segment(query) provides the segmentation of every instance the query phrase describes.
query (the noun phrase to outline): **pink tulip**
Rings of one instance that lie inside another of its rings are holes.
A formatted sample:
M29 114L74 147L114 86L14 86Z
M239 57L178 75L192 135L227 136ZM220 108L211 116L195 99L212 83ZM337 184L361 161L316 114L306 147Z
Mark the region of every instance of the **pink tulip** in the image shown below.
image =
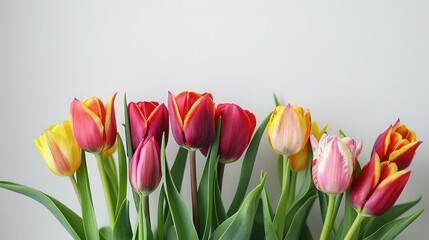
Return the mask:
M142 193L147 196L154 190L156 189L160 182L161 178L160 147L154 137L149 137L148 139L141 141L136 150L133 156L130 164L129 173L129 179L130 183L134 190Z
M132 141L133 149L137 149L137 147L142 140L147 138L153 136L160 146L161 144L162 134L165 133L166 142L168 138L169 125L168 110L164 104L160 104L156 102L149 102L145 101L143 102L136 102L138 103L130 102L128 105L128 111L130 123Z
M324 134L321 138L319 144L313 135L310 137L313 151L312 175L315 186L321 191L331 195L336 195L340 194L348 189L352 182L357 159L362 149L362 143L357 144L353 138L347 137L341 138L337 136Z
M89 152L99 152L107 150L115 144L117 131L116 121L114 107L114 101L117 93L111 96L106 106L103 103L99 98L95 97L90 98L84 101L83 102L75 98L72 102L70 107L71 123L74 136L80 148Z
M199 93L185 91L176 96L169 92L168 97L168 107L172 133L176 141L179 145L189 149L199 149L207 147L211 144L215 137L215 105L212 99L212 95L209 93L197 94Z

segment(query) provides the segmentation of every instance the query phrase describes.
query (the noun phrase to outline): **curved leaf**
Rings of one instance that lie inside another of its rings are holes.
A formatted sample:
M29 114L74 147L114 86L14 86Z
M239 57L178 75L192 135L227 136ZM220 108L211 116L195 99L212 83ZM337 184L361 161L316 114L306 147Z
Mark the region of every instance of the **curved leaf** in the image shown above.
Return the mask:
M294 215L289 228L286 234L285 239L289 240L290 239L299 239L302 227L304 224L307 218L311 208L317 196L313 195L299 208L295 215Z
M126 199L124 199L122 204L121 205L117 214L116 220L113 229L113 239L122 239L126 240L128 239L132 239L133 234L132 233L132 228L130 223L129 214L129 201Z

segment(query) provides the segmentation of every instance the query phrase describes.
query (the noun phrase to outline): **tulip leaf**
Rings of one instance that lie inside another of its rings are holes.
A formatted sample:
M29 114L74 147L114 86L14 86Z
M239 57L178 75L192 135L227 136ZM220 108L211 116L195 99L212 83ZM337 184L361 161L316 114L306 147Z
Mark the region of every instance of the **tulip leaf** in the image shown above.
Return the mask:
M385 224L375 232L369 236L363 239L368 240L384 240L393 239L397 236L406 228L416 219L422 214L424 210L422 209L410 215L410 216L395 220Z
M263 121L258 128L253 137L249 145L244 157L242 164L239 182L233 199L228 211L228 216L233 215L239 208L246 194L249 183L252 173L256 157L261 139L266 127L271 115L271 112Z
M93 240L99 239L99 234L93 204L87 170L85 153L86 152L82 151L81 164L80 168L76 171L77 180L81 196L81 204L83 224L85 233L86 239L95 239Z
M265 184L266 174L263 175L261 183L257 186L249 193L245 199L237 212L231 216L220 225L213 233L211 237L212 240L216 240L220 239L224 240L231 239L249 239L251 234L255 216L260 198L263 189Z
M338 229L337 234L335 239L339 240L344 238L347 233L348 229L350 228L354 221L357 215L357 213L350 203L350 190L346 190L345 194L344 215L341 223ZM357 238L356 234L354 237L353 235L353 239Z
M214 215L214 222L212 223L213 229L215 229L223 222L227 219L227 214L224 206L220 189L218 181L214 181L214 186L215 184L214 191L214 207L213 211Z
M159 194L157 210L157 239L164 239L164 231L165 227L164 214L164 208L165 196L164 187L162 186Z
M10 182L4 181L0 181L0 187L26 196L31 198L37 201L47 208L56 218L63 226L69 233L74 239L85 239L85 235L82 220L82 218L62 203L56 199L40 191L30 187Z
M311 188L312 192L314 189L314 185L312 177L312 166L311 162L312 162L313 155L311 147L311 144L308 144L309 157L308 162L309 160L309 163L305 172L305 177L301 185L300 190L297 195L296 199L300 199L303 196L308 192L309 192Z
M280 103L275 93L273 93L274 101L275 105L278 106L280 105Z
M117 200L116 205L116 216L119 216L119 213L123 207L124 201L126 199L127 195L127 185L128 181L127 168L127 164L125 155L125 151L124 147L123 142L119 134L117 134L118 157L119 173L119 187ZM127 205L129 205L128 202Z
M302 227L301 232L299 238L299 240L313 240L313 235L312 237L311 231L307 223L305 223Z
M300 215L298 214L303 214L304 210L301 210L305 204L310 204L309 199L315 198L316 196L314 190L314 188L311 188L305 195L295 202L292 206L288 211L286 215L284 226L284 231L283 231L286 235L292 228L293 222L296 216ZM302 219L302 225L305 221L306 217ZM279 239L282 239L283 236L279 236ZM307 206L311 208L311 205ZM305 215L306 216L308 215L309 214Z
M265 235L264 224L264 217L263 208L262 199L259 199L255 215L253 223L253 225L250 238L252 240L264 239ZM262 197L262 192L261 195Z
M100 236L100 240L113 240L113 235L112 231L110 227L103 227L99 230Z
M316 199L317 196L313 195L309 197L306 202L302 204L296 213L293 217L291 223L289 224L289 228L284 239L299 239L302 227L304 224L306 220L312 206L312 205Z
M124 199L123 202L120 207L113 227L113 239L131 239L133 234L132 235L132 230L129 217L129 201L126 199Z
M265 239L268 240L278 240L275 229L273 224L272 213L270 209L270 203L268 197L268 195L265 188L264 187L262 194L263 215L264 219L264 223Z
M171 169L171 176L176 187L180 193L181 189L183 179L184 171L186 166L188 150L182 147L180 147L176 155L176 157Z
M391 221L397 218L404 213L417 204L421 199L421 197L419 197L419 198L413 201L401 204L399 204L393 207L388 211L382 215L374 218L373 220L368 227L365 233L365 237L370 235L376 231L382 226L386 223Z
M218 155L219 141L221 125L221 119L219 119L216 129L216 137L211 146L209 152L207 159L201 178L198 190L198 202L199 214L200 228L200 232L203 232L203 236L202 239L209 239L209 233L212 221L212 216L214 193L214 181L218 179L214 177L217 167L219 159Z
M177 190L174 184L169 171L165 151L165 135L163 134L162 142L161 147L161 159L162 179L164 190L174 225L176 235L178 239L187 239L191 240L198 239L198 235L194 228L192 219L187 209L187 206Z

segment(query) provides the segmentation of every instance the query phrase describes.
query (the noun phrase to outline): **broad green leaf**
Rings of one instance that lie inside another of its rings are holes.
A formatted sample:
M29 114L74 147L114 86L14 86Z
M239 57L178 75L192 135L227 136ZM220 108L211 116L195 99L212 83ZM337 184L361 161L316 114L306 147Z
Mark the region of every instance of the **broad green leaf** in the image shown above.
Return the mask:
M303 227L302 225L301 233L299 237L300 240L313 240L313 237L310 229L307 223L305 223Z
M245 197L249 183L253 170L254 164L258 150L261 139L271 115L271 112L259 126L252 139L245 154L242 164L239 182L233 199L227 214L229 216L233 215L239 208L242 202Z
M113 240L113 235L112 231L110 227L102 227L99 231L100 236L100 240Z
M327 208L327 204L328 196L324 192L318 191L317 192L319 200L319 203L321 214L322 219L325 219L326 215Z
M104 158L104 159L103 163L106 174L108 178L109 184L111 189L111 193L115 196L119 195L118 194L118 178L116 166L115 161L112 155L109 156Z
M308 150L309 160L308 158L309 163L307 168L305 171L305 176L298 193L296 199L300 199L303 196L312 188L314 189L314 185L312 177L312 165L313 153L311 148L311 144L308 144Z
M399 204L395 206L381 216L375 217L368 227L365 233L365 237L370 235L376 231L382 226L386 223L391 221L397 218L417 204L421 199L421 197L419 197L419 198L413 201L401 204Z
M176 157L171 169L171 176L176 187L180 193L181 189L183 179L184 171L186 166L188 150L182 147L180 147L177 152Z
M288 211L286 215L284 226L284 235L287 234L293 223L293 221L295 217L298 213L302 207L303 205L307 203L309 199L315 196L315 188L310 188L308 192L302 197L296 201ZM279 236L279 239L282 239L283 237L284 236Z
M161 147L161 158L162 176L162 180L167 200L171 214L174 224L175 231L178 239L182 239L191 240L198 239L198 235L194 228L192 219L188 211L187 206L177 190L173 182L169 171L165 153L165 136L163 136Z
M227 219L227 214L224 206L222 197L218 182L219 181L214 181L215 186L214 189L214 203L213 208L214 220L213 218L212 228L215 229L223 222Z
M284 239L290 240L295 239L299 239L302 227L304 224L307 218L311 208L317 196L313 195L302 205L293 217L289 228Z
M397 236L406 228L417 218L422 214L424 210L422 209L410 215L410 216L395 220L385 224L379 229L371 235L363 239L368 240L388 240L393 239Z
M33 188L18 184L10 182L4 181L0 181L0 187L26 196L31 198L35 200L45 206L63 226L69 233L73 239L85 239L85 235L82 220L82 218L62 203L50 196L40 191Z
M119 134L117 134L118 159L119 171L119 187L117 200L116 209L116 214L114 215L118 216L119 215L119 211L121 211L123 203L127 196L127 189L128 179L127 170L128 166L126 160L125 151L124 147L123 142ZM128 202L127 205L129 205Z
M164 231L165 227L164 214L164 208L165 196L164 187L162 186L159 194L157 210L157 238L160 239L164 239Z
M200 232L203 232L202 239L208 239L212 222L213 201L214 197L214 181L218 181L215 175L219 159L218 156L219 138L220 136L221 122L220 118L217 125L216 133L216 137L210 148L206 163L201 178L198 190L198 204L199 214Z
M99 239L99 234L93 205L90 186L88 176L86 164L85 152L82 150L82 159L81 165L77 172L76 172L78 184L81 196L81 202L82 216L84 228L86 239L92 239L96 240Z
M132 228L130 223L129 214L129 201L126 199L124 199L122 204L121 205L117 214L116 220L113 229L113 233L114 239L124 239L122 240L132 239L133 234L132 233Z
M265 188L264 187L262 194L263 215L264 219L264 223L265 239L268 240L276 240L278 239L275 231L274 224L273 226L272 214L269 207L270 203L268 197L268 195Z
M253 225L251 233L250 240L257 240L262 239L265 237L264 224L264 217L262 201L263 200L259 199L258 204L255 215L253 223Z
M266 174L264 174L261 183L252 190L245 199L237 212L222 223L213 233L211 239L215 240L220 239L224 240L231 239L249 239L252 230L255 214L257 210L258 204L262 190L263 190L266 177Z
M343 219L338 229L336 238L335 239L339 240L344 238L354 221L357 215L357 213L350 203L350 190L349 190L345 192L344 210L344 214ZM356 234L354 239L358 238L357 237Z

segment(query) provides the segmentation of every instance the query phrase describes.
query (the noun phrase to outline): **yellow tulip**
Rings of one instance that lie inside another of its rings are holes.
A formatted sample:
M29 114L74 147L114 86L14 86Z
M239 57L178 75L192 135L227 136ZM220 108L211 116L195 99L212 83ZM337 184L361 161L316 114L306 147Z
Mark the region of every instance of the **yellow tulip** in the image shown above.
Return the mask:
M321 138L324 133L325 135L328 126L326 125L321 129L319 130L318 124L317 123L313 121L312 123L311 121L311 134L318 140L316 141L320 141Z
M62 123L53 125L44 131L40 137L34 140L35 145L49 169L55 174L61 176L70 176L74 174L80 166L81 162L81 150L78 146L74 138L69 120Z

